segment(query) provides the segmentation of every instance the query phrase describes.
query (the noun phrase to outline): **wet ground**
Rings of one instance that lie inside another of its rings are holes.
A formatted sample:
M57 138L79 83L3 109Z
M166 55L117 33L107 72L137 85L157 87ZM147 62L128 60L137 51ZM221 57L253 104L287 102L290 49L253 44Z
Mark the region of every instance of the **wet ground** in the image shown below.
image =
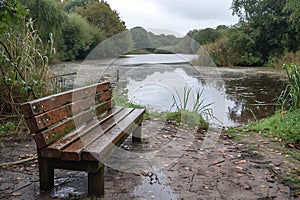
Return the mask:
M294 191L291 187L284 185L281 178L291 171L299 171L300 161L274 148L277 144L271 142L267 139L260 136L251 134L243 139L238 141L228 137L223 130L211 128L207 133L198 133L195 127L184 125L177 126L172 122L158 120L154 117L149 120L144 120L142 130L143 144L132 146L130 138L120 147L106 164L105 173L105 196L99 199L191 199L297 199L294 195L300 191ZM94 80L109 80L116 83L116 73L119 69L120 80L116 86L121 85L121 91L134 81L141 82L154 75L170 73L170 77L178 69L185 70L179 74L187 74L182 78L190 83L198 82L203 85L209 86L210 93L220 92L223 107L217 108L223 117L226 126L245 124L250 120L270 116L274 111L274 105L264 105L271 103L280 90L283 83L281 73L275 70L260 68L219 68L204 67L199 70L186 64L137 64L125 66L107 59L104 64L97 61L90 61L82 63L71 63L59 68L61 74L76 72L72 80L66 79L61 79L61 84L65 86L69 84L82 85L90 83ZM0 199L88 199L87 192L87 173L79 172L60 170L55 170L55 188L50 192L41 194L39 191L38 162L34 160L25 163L8 167L0 167ZM33 157L36 151L34 142L29 140L24 142L9 142L1 149L0 164ZM168 80L162 76L161 80Z
M133 146L129 138L106 164L105 173L105 196L97 199L204 199L298 199L293 195L300 191L294 191L289 187L284 185L279 177L293 170L299 170L299 161L292 162L286 155L274 149L275 145L268 140L258 135L250 135L239 141L235 141L227 136L226 132L220 133L199 133L192 127L188 127L184 125L176 126L171 122L151 121L145 119L142 131L144 143ZM88 199L87 192L87 173L61 170L55 170L55 188L50 192L41 194L39 190L38 173L38 164L36 160L0 169L0 199ZM26 141L13 143L9 142L1 151L0 163L15 161L19 159L33 156L35 152L35 146L33 141Z

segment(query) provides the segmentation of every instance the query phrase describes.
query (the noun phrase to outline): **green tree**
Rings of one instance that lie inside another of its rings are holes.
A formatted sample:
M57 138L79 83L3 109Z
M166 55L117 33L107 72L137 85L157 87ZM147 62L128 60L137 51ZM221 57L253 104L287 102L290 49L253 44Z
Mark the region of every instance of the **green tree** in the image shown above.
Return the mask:
M148 32L144 29L141 27L135 27L130 30L131 37L134 42L135 46L136 49L151 48L153 47L153 45L150 40L149 37Z
M250 54L260 54L264 63L265 63L273 56L281 55L287 51L295 51L299 49L300 44L297 38L299 34L299 29L296 28L298 23L297 21L299 16L295 10L297 10L296 1L284 0L279 1L269 0L233 0L232 6L233 14L238 16L240 19L240 27L244 32L247 35L251 38L251 42L253 41L255 45L249 53ZM290 3L294 1L294 5Z
M18 0L4 0L0 1L0 35L6 33L7 30L13 25L17 25L19 24L21 19L23 19L26 13L26 12L19 2Z
M80 59L84 59L89 52L91 50L102 41L105 39L104 33L103 33L97 28L91 25L83 18L77 14L73 13L68 16L69 18L67 22L64 26L62 30L63 36L63 49L62 53L64 54L63 59L67 60Z
M88 22L89 22L100 29L100 30L104 31L107 37L110 37L126 30L125 23L121 21L119 16L117 12L114 9L114 11L110 8L109 4L103 1L99 2L94 2L90 4L85 8L80 6L77 10L77 12L85 18L86 18Z
M91 3L95 2L99 2L99 0L68 0L70 1L65 1L64 0L65 4L63 8L67 13L76 12L77 8L81 7L85 8Z
M44 42L47 42L49 39L49 35L52 34L56 40L61 37L60 33L61 29L67 18L66 14L61 10L57 9L55 4L53 0L21 0L21 3L30 11L28 15L28 18L32 18L34 21L34 29L38 30L39 31L39 35Z
M205 28L207 29L200 30L196 30L190 31L187 35L196 41L201 45L205 45L205 44L214 42L215 41L219 38L221 37L221 33L219 32L215 29L209 28Z

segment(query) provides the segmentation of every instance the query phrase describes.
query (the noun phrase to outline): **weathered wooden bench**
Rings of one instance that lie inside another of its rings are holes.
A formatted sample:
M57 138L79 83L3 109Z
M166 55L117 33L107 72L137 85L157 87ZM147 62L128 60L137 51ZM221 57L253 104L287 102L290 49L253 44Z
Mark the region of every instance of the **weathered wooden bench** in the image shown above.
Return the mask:
M29 129L33 133L37 148L39 166L40 186L40 191L48 191L54 187L54 169L63 169L83 171L88 171L88 195L104 195L104 162L132 132L132 138L133 142L137 142L141 141L141 125L144 113L144 109L139 109L123 108L115 106L112 97L112 90L109 82L105 82L53 95L22 104L22 111Z

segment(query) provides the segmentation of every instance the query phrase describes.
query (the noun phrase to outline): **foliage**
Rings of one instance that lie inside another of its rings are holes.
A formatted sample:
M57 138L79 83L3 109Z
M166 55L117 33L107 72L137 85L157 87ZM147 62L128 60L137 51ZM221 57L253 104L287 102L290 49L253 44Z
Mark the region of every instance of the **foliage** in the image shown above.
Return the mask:
M131 50L133 49L133 42L130 35L129 31L125 31L123 32L115 35L109 38L108 38L102 42L90 52L86 59L96 59L106 57L114 57L126 54L127 53Z
M103 1L99 2L94 2L90 4L85 8L80 6L77 10L77 12L85 18L87 19L87 21L97 27L106 34L106 37L110 37L126 30L125 23L121 21L119 16L117 12L112 10L109 5L109 4Z
M14 123L10 122L6 122L5 124L0 124L0 136L3 135L5 135L15 130L16 127Z
M100 2L97 0L69 0L68 2L67 0L63 8L67 13L76 12L77 8L81 7L85 8L91 3L96 2Z
M193 39L199 43L200 45L204 45L210 43L212 43L216 41L225 35L229 29L227 26L221 25L214 29L213 28L209 28L197 30L196 29L188 32L187 36L191 37Z
M300 67L299 67L296 65L285 64L284 67L288 76L288 83L286 87L281 93L279 97L278 96L277 101L283 108L287 110L296 109L300 108Z
M30 10L29 15L28 13L27 19L32 18L34 22L34 30L38 30L40 38L41 38L46 44L49 39L49 35L52 34L52 38L53 36L57 42L60 37L61 32L60 34L61 29L67 18L66 14L61 10L57 9L55 4L53 0L21 0L22 4L28 9Z
M299 66L300 64L300 51L295 51L297 52L287 52L283 55L281 56L275 56L270 58L267 64L268 67L282 68L282 67L285 63L289 63L294 64Z
M135 49L142 49L149 48L153 47L153 44L151 43L149 35L146 30L141 27L135 27L130 30L131 37L134 42L134 45Z
M191 123L195 125L195 118L198 125L198 130L204 129L207 130L208 128L208 124L209 123L205 122L204 117L208 118L213 116L212 111L210 107L213 103L205 104L204 99L202 99L203 94L203 90L201 91L196 91L196 94L194 98L193 97L191 92L193 91L192 88L187 88L189 87L185 86L183 92L183 97L176 89L175 91L175 95L173 95L173 105L177 110L178 115L178 119L179 119L185 123Z
M228 66L233 65L235 58L236 58L234 53L228 48L228 39L224 37L213 43L211 43L204 45L204 49L206 49L206 50L211 57L214 62L216 66ZM201 52L198 52L199 57L198 58L198 63L195 64L200 65L200 64L206 66L211 66L213 65L209 62L208 63L204 61L203 60L204 57ZM209 61L211 61L207 59L207 58L205 59ZM201 64L203 63L205 63L205 64Z
M298 19L294 16L299 16L295 13L299 10L290 7L291 0L276 1L270 0L254 0L250 1L238 0L233 0L232 6L233 14L237 15L240 18L239 29L244 35L244 42L240 43L247 48L235 48L240 51L245 60L249 59L249 61L245 63L247 65L266 64L271 57L281 55L285 52L295 51L299 49L300 45L299 38L299 33L300 29L296 26ZM233 47L237 47L235 44Z
M260 131L264 131L269 135L278 140L282 140L287 143L299 143L300 139L300 135L299 132L300 128L300 124L298 123L300 118L300 110L296 108L296 110L289 112L278 112L274 115L269 118L261 120L261 121L251 124L248 128L251 130Z
M20 20L22 20L26 13L26 12L22 6L20 4L18 0L4 0L0 1L0 35L4 34L9 28L13 23L14 25L18 24Z
M1 110L0 115L1 119L14 118L20 119L21 115L19 108L20 104L29 100L40 97L53 92L51 85L49 85L48 57L45 55L49 55L53 54L53 41L48 43L48 48L44 48L43 43L37 34L33 27L33 22L29 21L24 25L24 30L13 27L9 28L9 33L1 37L2 43L1 53L3 58L0 62L0 86L1 90L0 97Z
M64 25L62 30L63 36L63 43L62 47L65 50L61 52L65 55L61 56L64 60L84 59L91 49L92 49L98 44L105 39L104 34L97 28L91 25L83 18L79 15L74 13L68 15L68 21Z

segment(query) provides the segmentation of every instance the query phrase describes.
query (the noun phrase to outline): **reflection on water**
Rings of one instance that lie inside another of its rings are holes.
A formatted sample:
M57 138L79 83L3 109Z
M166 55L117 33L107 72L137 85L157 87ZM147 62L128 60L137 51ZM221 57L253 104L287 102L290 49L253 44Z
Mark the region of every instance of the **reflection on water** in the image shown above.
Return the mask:
M173 102L173 95L178 96L177 93L180 94L178 101L183 101L184 87L192 88L192 92L193 96L189 98L189 107L192 107L196 92L203 90L203 98L206 104L213 102L212 110L215 116L221 121L223 126L234 126L241 125L253 120L267 117L273 114L275 110L274 99L280 92L283 87L284 81L279 76L269 75L268 69L263 70L254 68L228 68L200 67L192 66L189 64L172 64L173 62L186 61L189 59L182 59L182 56L175 59L174 55L169 64L161 64L161 60L167 61L165 57L159 57L162 55L155 55L159 58L156 65L155 60L150 64L146 64L142 62L145 57L147 63L147 56L135 56L132 61L128 58L118 60L114 63L112 71L119 70L123 79L126 79L129 98L132 102L146 106L152 110L159 111L174 111ZM130 63L134 63L134 65L127 65Z
M146 54L144 55L127 55L122 58L123 59L119 59L114 63L117 65L131 65L150 64L156 64L160 63L162 64L186 63L191 61L196 58L197 58L197 55L171 54L163 54L159 55L155 54Z
M134 193L137 197L141 197L142 199L169 200L176 199L176 195L175 195L173 190L168 186L166 182L167 178L165 174L159 171L154 172L156 173L149 173L149 175L145 176L142 177L142 183L139 187L135 188Z

